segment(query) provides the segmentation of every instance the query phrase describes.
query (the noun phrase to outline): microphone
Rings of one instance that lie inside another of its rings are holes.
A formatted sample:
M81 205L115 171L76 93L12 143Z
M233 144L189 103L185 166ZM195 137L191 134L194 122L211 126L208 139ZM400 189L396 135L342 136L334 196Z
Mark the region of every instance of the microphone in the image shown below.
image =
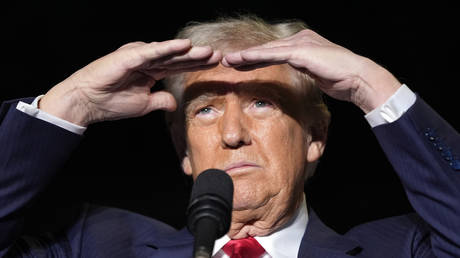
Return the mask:
M229 231L230 226L233 197L233 183L231 177L224 171L216 169L208 169L201 173L196 179L192 189L190 201L187 210L187 228L195 236L194 251L194 258L210 258L212 254L214 243L216 239L221 237Z

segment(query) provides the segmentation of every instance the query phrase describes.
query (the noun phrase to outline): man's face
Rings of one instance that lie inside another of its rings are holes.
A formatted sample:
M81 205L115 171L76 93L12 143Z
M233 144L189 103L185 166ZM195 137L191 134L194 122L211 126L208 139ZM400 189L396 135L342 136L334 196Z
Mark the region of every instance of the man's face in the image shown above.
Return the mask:
M290 68L285 65L278 65L245 72L219 66L212 69L187 74L184 98L185 102L187 154L183 162L184 171L195 179L204 169L215 168L225 170L233 179L235 189L234 200L234 210L254 210L270 202L291 204L303 191L305 163L314 161L321 155L322 147L311 143L308 131L303 128L301 124L308 121L303 117L301 91L293 86Z

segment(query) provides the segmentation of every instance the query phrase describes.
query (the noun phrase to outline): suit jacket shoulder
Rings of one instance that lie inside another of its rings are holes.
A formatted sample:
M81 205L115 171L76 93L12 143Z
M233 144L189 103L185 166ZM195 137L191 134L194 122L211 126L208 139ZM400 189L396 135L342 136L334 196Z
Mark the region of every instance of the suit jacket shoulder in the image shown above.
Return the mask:
M360 255L364 257L429 257L431 254L431 247L429 238L430 232L429 227L416 213L392 217L361 224L353 228L344 235L354 240L364 247Z
M58 232L43 232L38 235L23 236L15 242L5 257L159 257L166 257L168 250L176 255L181 253L180 248L184 246L184 257L187 253L191 254L191 245L194 239L186 232L181 232L166 224L154 219L126 210L89 204L84 204L73 221L68 222L68 227Z

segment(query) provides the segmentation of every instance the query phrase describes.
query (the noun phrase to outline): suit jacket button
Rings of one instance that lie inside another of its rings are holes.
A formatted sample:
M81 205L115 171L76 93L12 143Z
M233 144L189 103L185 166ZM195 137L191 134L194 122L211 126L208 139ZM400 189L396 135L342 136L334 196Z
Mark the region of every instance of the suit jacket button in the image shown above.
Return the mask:
M460 171L460 161L458 160L454 160L448 164L455 170Z

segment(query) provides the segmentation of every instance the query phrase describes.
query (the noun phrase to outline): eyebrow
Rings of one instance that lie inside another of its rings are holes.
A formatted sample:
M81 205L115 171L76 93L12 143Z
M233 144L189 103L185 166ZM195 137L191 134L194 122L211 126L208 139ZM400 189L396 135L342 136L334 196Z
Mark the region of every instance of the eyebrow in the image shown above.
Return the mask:
M205 103L208 103L210 99L215 97L219 95L219 94L211 92L207 92L205 93L200 95L192 99L186 100L185 99L184 106L184 110L187 114L187 111L191 109L193 110L198 106L200 106Z
M272 101L277 106L285 113L297 120L303 111L303 108L298 106L298 104L302 103L303 94L293 85L287 84L277 81L265 81L255 80L238 83L231 83L219 81L212 81L196 82L191 84L186 87L183 97L183 111L187 114L190 110L194 110L201 105L207 104L214 98L225 95L230 92L234 92L239 95L246 93L250 96L258 97Z
M254 96L270 100L277 106L287 108L293 104L293 100L299 98L300 96L293 85L288 85L278 81L265 81L256 80L252 81L248 81L240 83L231 83L219 81L206 81L193 83L186 87L183 98L183 110L187 113L190 109L194 109L198 106L209 102L211 98L214 98L218 96L222 96L230 92L234 92L240 96L246 94L250 96Z
M192 84L187 88L184 95L184 99L186 103L196 99L205 99L213 97L217 95L224 95L229 92L244 93L248 93L257 96L274 96L280 98L287 97L289 91L289 87L283 87L281 83L275 82L268 82L254 81L235 84L230 84L226 82L210 81L208 82L200 82Z

